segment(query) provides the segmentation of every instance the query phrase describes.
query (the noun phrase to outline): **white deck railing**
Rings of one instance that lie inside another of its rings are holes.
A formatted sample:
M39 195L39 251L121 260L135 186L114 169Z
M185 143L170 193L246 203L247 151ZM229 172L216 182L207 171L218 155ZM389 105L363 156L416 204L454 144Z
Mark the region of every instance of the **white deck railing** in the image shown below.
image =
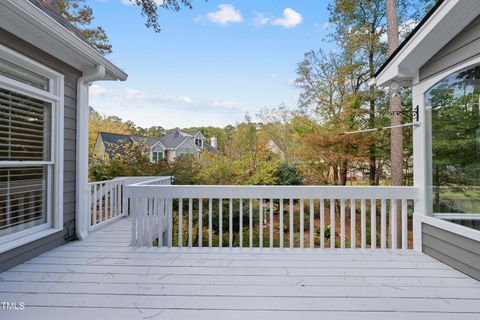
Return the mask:
M166 181L170 181L171 177L119 177L112 180L93 182L89 183L89 204L88 221L89 231L92 231L104 225L112 222L123 216L129 215L129 207L127 199L124 196L124 189L126 185L131 184L161 180Z
M132 228L132 244L140 246L217 247L238 247L359 248L401 248L406 249L412 247L412 219L413 205L417 198L417 189L410 187L349 187L327 186L175 186L155 185L147 182L125 187L125 196L131 200ZM400 232L401 240L397 242L397 232Z

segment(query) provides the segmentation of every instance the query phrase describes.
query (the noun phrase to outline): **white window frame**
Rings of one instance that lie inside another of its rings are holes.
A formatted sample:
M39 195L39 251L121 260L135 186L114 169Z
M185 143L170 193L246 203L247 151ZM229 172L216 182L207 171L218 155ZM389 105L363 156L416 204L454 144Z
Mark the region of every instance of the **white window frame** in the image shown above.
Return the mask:
M443 79L457 72L474 66L480 64L480 56L475 56L448 68L430 77L420 81L418 71L412 87L412 97L413 107L419 106L419 121L420 125L414 128L413 136L414 154L414 186L419 188L418 200L415 205L415 214L417 220L414 219L414 224L416 224L414 236L414 245L416 250L421 250L421 223L424 222L438 227L451 232L459 234L472 239L476 239L480 238L480 231L443 220L449 216L440 214L434 214L431 204L432 196L432 190L429 184L432 167L432 156L429 148L432 137L431 128L427 117L426 102L425 94L435 85ZM468 214L458 214L457 217L463 216L468 219L472 215Z
M41 100L51 104L52 108L51 113L51 156L49 161L4 161L0 162L1 167L15 167L33 165L47 165L47 222L41 225L30 228L5 236L0 239L0 253L39 239L49 235L63 230L63 199L64 123L64 75L61 74L7 47L0 44L0 57L17 65L32 71L49 79L49 90L46 91L13 79L0 75L0 87L9 90Z

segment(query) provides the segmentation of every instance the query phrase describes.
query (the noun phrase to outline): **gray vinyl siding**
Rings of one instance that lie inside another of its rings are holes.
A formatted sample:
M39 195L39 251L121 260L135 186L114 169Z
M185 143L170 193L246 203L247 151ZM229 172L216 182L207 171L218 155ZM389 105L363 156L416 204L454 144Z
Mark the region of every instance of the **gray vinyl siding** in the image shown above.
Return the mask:
M422 251L427 254L448 265L480 281L480 242L473 240L451 232L423 223L422 226Z
M433 56L425 65L421 67L419 72L420 80L423 80L445 70L450 67L458 64L468 59L480 54L480 16L473 21L461 32L444 47Z
M77 79L81 76L81 72L46 53L8 32L0 28L0 43L65 75L64 100L64 115L65 119L64 144L65 149L64 154L64 218L64 223L75 219L75 207L76 163L76 87ZM31 258L62 244L65 243L64 237L66 233L65 228L63 231L0 254L0 272L8 269Z

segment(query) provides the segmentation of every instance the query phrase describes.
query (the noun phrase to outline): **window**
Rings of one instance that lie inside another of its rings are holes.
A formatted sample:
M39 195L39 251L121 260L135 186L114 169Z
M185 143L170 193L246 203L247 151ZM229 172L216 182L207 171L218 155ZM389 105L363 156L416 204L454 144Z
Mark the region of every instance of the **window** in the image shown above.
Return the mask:
M472 223L467 220L478 220L480 216L480 81L480 65L453 74L442 80L426 93L426 102L431 130L430 153L431 151L430 194L431 207L434 214L465 225L480 227L480 223Z
M162 151L153 151L152 154L152 162L156 163L157 162L163 159L164 157L164 152Z
M10 244L23 237L49 229L61 228L62 214L61 193L63 184L60 172L63 152L58 152L63 145L62 93L63 79L61 75L0 45L0 246L0 251L4 249L4 244Z
M195 139L195 142L198 147L203 148L203 139Z

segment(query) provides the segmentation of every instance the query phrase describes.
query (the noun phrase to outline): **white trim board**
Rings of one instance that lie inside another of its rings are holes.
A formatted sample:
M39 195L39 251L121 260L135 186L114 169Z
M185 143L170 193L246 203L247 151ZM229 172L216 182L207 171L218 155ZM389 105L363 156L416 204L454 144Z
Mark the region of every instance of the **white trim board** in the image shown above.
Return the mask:
M480 241L480 231L467 227L451 222L433 217L420 214L413 214L418 218L419 218L421 222L456 234L476 241Z

